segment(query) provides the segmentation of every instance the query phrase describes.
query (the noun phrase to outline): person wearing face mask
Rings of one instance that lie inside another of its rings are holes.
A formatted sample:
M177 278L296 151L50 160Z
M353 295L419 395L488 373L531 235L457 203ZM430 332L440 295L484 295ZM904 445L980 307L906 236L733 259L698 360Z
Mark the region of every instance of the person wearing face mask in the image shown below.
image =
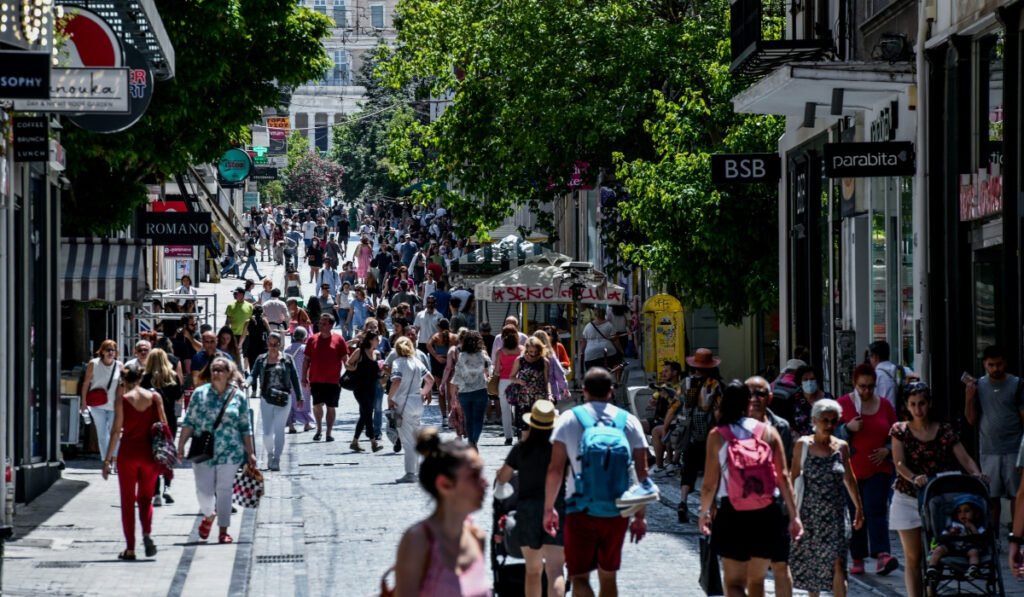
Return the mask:
M889 490L893 472L890 456L889 430L897 420L895 410L890 402L875 395L876 371L870 364L862 363L853 370L854 391L841 397L838 401L843 410L836 436L849 442L851 449L851 467L858 481L858 488L862 499L866 526L854 530L850 545L853 562L849 572L853 574L864 574L864 560L869 554L876 559L876 573L884 575L898 568L898 562L890 553L888 514Z
M833 399L832 395L825 391L819 383L820 378L816 368L808 364L796 370L795 378L800 385L793 404L793 420L791 425L794 442L801 437L814 435L815 429L812 415L813 405L818 401L824 399Z

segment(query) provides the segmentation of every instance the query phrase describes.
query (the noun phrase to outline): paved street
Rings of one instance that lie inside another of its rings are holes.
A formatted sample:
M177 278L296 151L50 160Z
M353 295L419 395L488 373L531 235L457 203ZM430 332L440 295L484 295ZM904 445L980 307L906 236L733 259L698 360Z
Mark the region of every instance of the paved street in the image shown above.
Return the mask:
M15 516L17 539L7 544L2 586L7 595L236 595L276 597L377 594L381 574L392 564L402 530L428 514L433 502L418 485L393 482L403 474L402 456L392 453L390 444L380 453L354 453L347 447L358 413L352 393L344 391L333 443L312 442L312 431L288 436L280 472L266 473L267 493L257 511L247 510L233 517L231 532L237 543L228 546L197 541L197 505L190 467L180 467L172 489L177 503L154 510L154 537L161 552L154 559L132 563L120 562L114 557L123 547L116 480L102 481L97 457L69 461L63 480ZM649 534L640 544L625 546L620 582L623 595L703 595L696 583L699 571L696 527L677 523L674 505L678 499L678 486L661 479L662 502L648 508ZM902 576L898 571L884 580L872 574L851 582L851 595L902 595ZM499 426L487 426L479 446L491 480L507 452ZM233 278L201 287L201 291L216 290L222 311L238 281ZM491 528L490 497L474 521L489 532ZM261 273L279 282L284 268L260 261ZM430 426L441 423L437 406L428 406L423 421ZM1014 595L1024 594L1013 580L1006 585ZM257 451L262 457L261 434L257 433ZM312 286L304 282L303 296L311 294ZM697 495L690 502L691 511L697 512ZM302 266L303 279L308 281L308 270Z

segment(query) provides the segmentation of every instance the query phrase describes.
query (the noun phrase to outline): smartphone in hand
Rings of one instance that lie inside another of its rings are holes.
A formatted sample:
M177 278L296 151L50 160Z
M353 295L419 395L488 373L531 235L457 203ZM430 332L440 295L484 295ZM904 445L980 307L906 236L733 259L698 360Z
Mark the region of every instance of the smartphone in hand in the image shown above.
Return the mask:
M971 375L968 372L964 371L961 376L960 381L966 385L976 382L976 379Z

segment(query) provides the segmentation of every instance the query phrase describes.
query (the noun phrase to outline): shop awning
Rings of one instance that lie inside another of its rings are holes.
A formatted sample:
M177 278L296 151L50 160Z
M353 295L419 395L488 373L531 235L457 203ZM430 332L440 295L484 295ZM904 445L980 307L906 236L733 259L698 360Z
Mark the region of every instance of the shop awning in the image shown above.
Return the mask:
M565 271L560 264L572 261L568 256L556 253L547 253L541 255L529 257L524 265L492 277L476 284L474 288L474 293L477 300L501 302L572 303L572 291L564 280ZM626 299L624 288L608 281L602 272L594 270L588 273L589 282L583 292L583 304L623 305Z
M150 244L146 241L132 239L75 237L62 239L61 249L63 290L61 300L87 301L99 301L117 304L134 304L140 300L146 291L146 262L143 249Z
M735 112L743 113L803 116L806 104L813 103L819 107L818 116L828 114L832 100L833 89L843 88L843 115L852 115L888 100L895 94L905 92L916 81L913 63L813 62L809 63L791 63L779 68L733 98Z

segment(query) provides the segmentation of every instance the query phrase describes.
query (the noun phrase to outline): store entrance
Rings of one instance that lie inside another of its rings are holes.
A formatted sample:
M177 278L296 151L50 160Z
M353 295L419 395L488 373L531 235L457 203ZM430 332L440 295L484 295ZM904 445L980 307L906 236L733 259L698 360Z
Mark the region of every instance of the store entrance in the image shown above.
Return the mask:
M1002 246L996 246L973 251L973 318L974 354L977 370L981 370L981 354L986 346L994 344L1003 344L999 331L1006 326L1005 309L1005 281L1003 277Z

